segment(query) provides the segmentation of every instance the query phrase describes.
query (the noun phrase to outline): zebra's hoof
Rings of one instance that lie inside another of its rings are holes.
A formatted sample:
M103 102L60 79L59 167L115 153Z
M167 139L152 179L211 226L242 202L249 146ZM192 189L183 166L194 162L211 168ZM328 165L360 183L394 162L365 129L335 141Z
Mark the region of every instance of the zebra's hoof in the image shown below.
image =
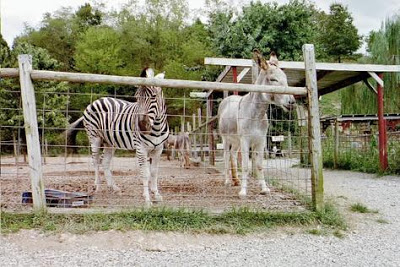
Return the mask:
M268 190L264 190L259 193L262 195L269 195L270 193L270 189L266 189Z

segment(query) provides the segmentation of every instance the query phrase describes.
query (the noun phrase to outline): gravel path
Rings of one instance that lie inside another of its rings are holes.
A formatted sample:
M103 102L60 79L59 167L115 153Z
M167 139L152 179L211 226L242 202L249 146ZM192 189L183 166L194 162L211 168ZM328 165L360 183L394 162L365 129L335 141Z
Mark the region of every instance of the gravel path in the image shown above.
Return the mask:
M244 266L315 266L400 266L400 177L392 176L377 178L373 175L341 171L325 171L325 186L326 196L334 199L347 217L350 228L342 239L332 236L317 236L304 233L304 229L282 228L272 230L266 233L242 236L228 235L193 235L174 233L142 232L138 231L125 233L112 231L81 236L69 234L45 235L35 231L21 231L16 234L0 236L0 266L7 266ZM349 206L356 203L361 203L379 212L372 214L357 214L349 212Z

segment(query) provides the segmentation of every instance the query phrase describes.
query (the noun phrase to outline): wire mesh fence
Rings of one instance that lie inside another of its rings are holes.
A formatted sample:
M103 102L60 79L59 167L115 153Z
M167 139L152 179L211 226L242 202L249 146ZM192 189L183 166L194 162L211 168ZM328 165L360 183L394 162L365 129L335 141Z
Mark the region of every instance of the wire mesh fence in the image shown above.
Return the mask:
M311 188L308 164L308 140L306 128L294 111L284 112L276 106L269 106L268 113L270 124L268 136L259 136L267 139L267 146L264 152L263 173L271 192L267 195L260 195L259 183L253 178L249 179L248 194L245 199L238 198L239 186L225 186L223 150L217 122L214 118L221 98L215 97L210 110L210 100L190 97L190 90L182 90L177 94L167 87L164 91L166 99L169 124L173 134L188 132L190 140L190 168L181 167L177 151L168 159L168 148L164 149L159 169L159 189L164 201L155 205L170 207L197 208L219 212L231 208L245 207L270 210L301 210L305 208L298 195L310 196ZM123 86L99 86L46 82L35 83L36 92L37 112L42 158L43 176L48 206L116 209L142 207L145 203L142 195L143 189L135 152L118 150L112 162L113 178L122 191L114 192L108 188L101 171L102 185L96 192L94 182L94 174L87 135L84 130L78 133L76 145L70 146L64 136L70 122L81 116L84 108L95 100L106 95L129 101L135 101L134 96L135 88ZM2 209L13 210L29 210L31 185L26 154L25 134L19 89L11 85L4 84L2 80L2 98L14 100L1 106L2 122L0 131L1 149L1 200Z
M379 142L378 143L379 134L376 116L352 116L344 116L323 121L325 131L322 139L323 145L324 166L331 168L347 169L373 173L380 173ZM400 174L400 129L398 125L400 120L398 115L391 115L392 119L387 119L387 148L388 166L387 173Z

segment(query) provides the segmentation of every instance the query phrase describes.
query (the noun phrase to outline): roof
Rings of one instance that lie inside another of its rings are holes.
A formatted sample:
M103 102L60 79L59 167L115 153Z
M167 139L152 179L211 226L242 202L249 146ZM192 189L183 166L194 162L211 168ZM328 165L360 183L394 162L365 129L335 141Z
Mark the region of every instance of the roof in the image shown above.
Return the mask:
M319 95L323 95L335 91L350 85L367 79L371 77L383 85L383 83L378 76L377 73L400 72L400 65L384 65L362 64L327 63L316 63ZM228 66L225 69L226 74L221 73L219 81L223 82L232 83L233 81L233 74L232 70L229 66L236 66L238 76L242 75L240 83L252 84L252 73L251 69L254 61L250 59L215 58L205 58L205 65L213 65ZM279 65L286 74L288 79L288 85L296 87L305 87L305 67L304 62L296 62L280 61ZM369 86L371 90L375 89L371 86Z

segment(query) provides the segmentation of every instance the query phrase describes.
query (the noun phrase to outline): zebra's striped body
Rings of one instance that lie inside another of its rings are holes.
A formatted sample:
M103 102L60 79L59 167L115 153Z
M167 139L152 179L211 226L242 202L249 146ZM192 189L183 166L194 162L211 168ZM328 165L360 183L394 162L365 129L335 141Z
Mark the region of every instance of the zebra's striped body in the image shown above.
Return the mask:
M104 173L109 187L116 191L121 190L116 186L112 177L110 166L115 149L136 150L140 170L140 174L143 180L143 195L147 205L151 205L149 189L149 182L156 201L161 201L162 199L158 191L157 181L158 177L158 166L164 143L167 139L169 135L169 130L167 119L165 102L161 88L152 86L141 86L136 93L137 102L130 102L118 99L107 97L102 98L95 101L86 108L83 116L69 128L75 127L82 121L88 135L91 147L93 162L95 169L95 178L96 190L98 190L100 185L99 171L100 159L100 151L103 147L103 162ZM145 69L142 73L142 77L154 77L154 72L150 69ZM164 74L159 74L154 78L163 78ZM69 130L70 134L73 130Z
M130 102L118 99L108 97L104 97L95 101L87 107L84 113L84 118L83 122L88 135L92 137L100 137L103 141L103 145L126 150L136 150L138 146L143 146L149 150L155 149L159 146L163 144L168 137L169 131L165 112L156 112L164 114L158 117L154 117L154 122L150 132L141 130L138 123L139 118L138 105L136 102Z

